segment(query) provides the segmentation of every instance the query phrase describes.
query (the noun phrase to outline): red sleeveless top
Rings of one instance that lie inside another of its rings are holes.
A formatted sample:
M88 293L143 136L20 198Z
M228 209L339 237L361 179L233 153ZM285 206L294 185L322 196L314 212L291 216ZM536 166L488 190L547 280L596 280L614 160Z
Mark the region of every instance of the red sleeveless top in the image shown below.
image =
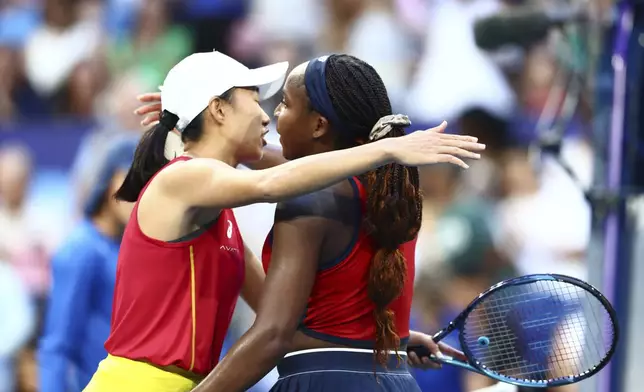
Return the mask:
M308 300L307 309L299 328L304 333L315 338L351 347L362 348L373 348L376 328L373 312L374 306L367 293L368 276L372 258L375 252L370 239L365 232L361 229L352 245L344 257L331 264L322 266L318 269L313 288ZM394 312L396 330L404 345L409 338L409 326L415 269L415 249L416 239L404 244L399 248L404 254L407 265L407 275L402 294L390 304L389 308ZM271 257L272 229L263 247L262 260L264 270L268 271ZM366 193L358 178L350 179L356 194L361 199L363 210L366 200Z
M111 333L104 347L112 355L137 360L145 360L160 366L174 365L197 374L206 375L216 366L235 306L243 284L245 271L243 242L232 209L223 209L216 220L190 239L177 242L166 242L150 238L141 231L137 216L138 206L137 202L123 236L118 260L111 326ZM189 158L179 157L168 164Z

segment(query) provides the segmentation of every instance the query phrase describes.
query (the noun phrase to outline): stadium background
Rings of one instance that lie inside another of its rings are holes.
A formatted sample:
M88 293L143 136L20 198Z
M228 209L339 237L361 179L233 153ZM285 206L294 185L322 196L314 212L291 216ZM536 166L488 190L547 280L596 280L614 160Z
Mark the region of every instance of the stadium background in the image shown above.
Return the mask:
M644 349L632 326L644 318L642 285L631 284L644 278L642 263L634 263L642 247L637 234L641 203L637 197L618 208L622 239L616 261L605 268L606 252L601 216L594 216L580 189L557 163L546 157L537 169L529 159L528 149L535 141L539 116L550 94L561 99L566 91L552 92L561 48L557 34L520 50L515 48L493 53L479 51L474 42L473 21L508 8L524 6L519 0L0 0L0 263L21 276L21 289L28 293L36 310L45 303L51 283L48 262L51 254L80 216L80 207L106 143L117 134L135 135L143 131L133 113L138 92L155 91L170 67L191 51L221 50L252 66L288 59L293 66L310 57L332 52L352 53L374 65L384 79L396 110L411 115L414 129L422 129L448 118L451 131L478 135L489 147L484 159L465 173L439 166L423 170L424 214L418 249L417 302L414 317L418 328L431 332L481 290L503 277L534 272L559 272L579 277L611 291L627 333L618 356L607 374L583 385L582 390L604 392L637 391L635 369L644 366L636 354ZM605 37L591 42L603 55L587 63L596 71L571 122L567 123L561 156L569 163L585 188L606 182L601 174L610 160L607 148L615 120L613 88L616 65L610 54L616 30L608 28ZM22 391L38 391L33 345L38 332L38 311L31 313L0 288L0 392L7 377L15 377ZM256 205L236 210L245 239L258 254L272 219L273 205ZM231 342L252 323L253 313L241 302L231 330ZM3 331L3 321L25 311L33 316L20 332ZM631 17L631 56L642 52L638 13ZM635 185L637 147L624 167ZM594 10L607 15L617 8L607 0L593 3ZM621 115L632 135L637 119L622 110ZM272 374L254 389L265 392L276 374ZM628 58L629 70L639 71L639 58ZM604 271L614 272L618 280L606 282ZM277 105L278 98L265 104L268 113ZM640 86L629 73L629 90Z

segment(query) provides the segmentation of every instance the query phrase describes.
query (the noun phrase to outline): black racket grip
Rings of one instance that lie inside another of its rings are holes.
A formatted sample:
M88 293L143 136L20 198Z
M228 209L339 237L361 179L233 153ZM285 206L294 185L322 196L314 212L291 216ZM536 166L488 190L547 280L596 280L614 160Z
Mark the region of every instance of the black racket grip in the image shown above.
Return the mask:
M414 352L419 358L426 357L430 357L430 359L432 355L428 348L424 346L420 345L411 345L407 346L407 352Z

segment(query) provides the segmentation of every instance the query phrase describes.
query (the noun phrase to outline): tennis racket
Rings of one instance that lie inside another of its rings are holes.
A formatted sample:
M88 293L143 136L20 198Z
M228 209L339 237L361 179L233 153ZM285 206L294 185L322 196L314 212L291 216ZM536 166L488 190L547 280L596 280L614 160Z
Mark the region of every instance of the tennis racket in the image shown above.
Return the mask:
M408 351L413 351L420 357L428 357L437 362L456 366L485 375L499 381L519 386L543 388L572 384L592 376L601 370L610 360L615 350L619 334L615 311L609 302L597 289L585 282L568 276L552 274L537 274L507 280L497 284L481 294L458 316L446 327L433 336L433 341L438 342L457 329L461 348L468 360L464 362L451 357L435 358L425 346L408 346Z

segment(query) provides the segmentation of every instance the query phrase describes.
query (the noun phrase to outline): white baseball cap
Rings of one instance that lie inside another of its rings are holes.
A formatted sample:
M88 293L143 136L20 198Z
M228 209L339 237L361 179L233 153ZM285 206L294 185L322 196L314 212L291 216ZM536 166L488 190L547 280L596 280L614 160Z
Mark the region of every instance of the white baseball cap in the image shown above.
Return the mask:
M168 73L161 88L162 109L174 114L179 118L176 126L177 130L181 131L208 106L213 98L219 96L234 87L259 87L259 100L265 100L280 91L285 79L288 66L288 62L282 62L254 69L250 69L234 59L220 52L214 51L193 54L185 58L173 67Z

